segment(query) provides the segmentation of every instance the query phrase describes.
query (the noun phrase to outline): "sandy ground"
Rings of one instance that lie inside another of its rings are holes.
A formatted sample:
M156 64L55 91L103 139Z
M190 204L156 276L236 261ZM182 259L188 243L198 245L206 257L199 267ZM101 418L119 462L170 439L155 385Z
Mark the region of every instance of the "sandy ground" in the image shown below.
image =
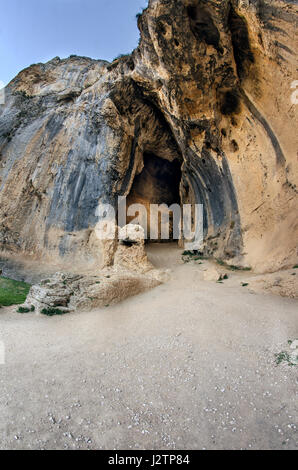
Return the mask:
M12 308L0 309L0 338L6 349L5 365L0 365L0 449L7 449L292 449L297 448L297 367L275 364L274 354L286 349L288 341L298 338L298 301L269 294L259 294L240 286L253 274L245 273L232 273L230 279L221 284L203 280L203 271L208 267L209 261L200 265L180 263L181 250L165 246L153 246L149 248L151 261L158 267L172 269L171 280L166 284L112 307L85 313L79 312L61 317L39 317L31 314L19 315Z

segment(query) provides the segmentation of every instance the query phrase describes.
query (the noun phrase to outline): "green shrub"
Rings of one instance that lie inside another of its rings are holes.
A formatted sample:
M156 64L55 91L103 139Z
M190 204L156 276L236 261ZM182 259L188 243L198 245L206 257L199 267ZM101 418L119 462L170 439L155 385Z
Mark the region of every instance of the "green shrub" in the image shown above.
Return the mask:
M195 251L184 251L182 254L182 258L185 264L191 261L200 261L209 259L200 252L197 250L193 250Z
M19 313L26 313L30 312L30 309L28 308L23 307L19 307L17 311Z
M57 308L49 308L51 307L42 309L41 313L48 316L63 315L68 312L64 311L63 311Z
M26 313L33 312L35 311L35 307L33 306L29 307L31 308L25 307L19 307L17 311L19 313Z
M224 261L223 261L219 259L215 260L218 262L216 263L222 266L226 265L225 264Z

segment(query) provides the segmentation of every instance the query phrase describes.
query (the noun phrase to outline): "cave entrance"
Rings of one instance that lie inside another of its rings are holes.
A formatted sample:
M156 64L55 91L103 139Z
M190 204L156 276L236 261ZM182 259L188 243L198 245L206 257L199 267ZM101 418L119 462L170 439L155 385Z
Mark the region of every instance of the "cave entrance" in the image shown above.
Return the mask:
M159 205L165 204L169 207L174 204L178 204L181 208L180 192L181 172L181 162L177 159L171 161L161 158L153 153L145 152L143 156L144 162L143 170L135 178L130 192L127 198L127 205L128 211L131 206L135 204L142 204L146 209L146 213L143 217L148 218L145 223L140 220L140 223L147 232L147 242L162 242L177 241L174 237L174 219L172 211L169 214L169 223L165 222L166 218L163 211L158 213L158 238L152 238L151 228L152 216L152 204ZM162 236L162 224L169 225L169 238L165 239ZM141 215L138 211L135 216L127 215L127 223L131 223L135 217L139 217ZM177 221L175 225L177 228Z

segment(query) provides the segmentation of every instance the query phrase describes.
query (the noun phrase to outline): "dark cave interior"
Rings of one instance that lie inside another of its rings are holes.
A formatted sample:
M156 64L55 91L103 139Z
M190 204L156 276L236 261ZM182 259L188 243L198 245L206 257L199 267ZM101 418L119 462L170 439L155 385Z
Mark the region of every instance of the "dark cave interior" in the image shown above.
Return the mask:
M147 214L147 222L143 226L146 232L147 228L147 239L150 241L163 241L161 238L161 222L162 224L161 213L159 216L158 239L152 238L150 231L150 217L151 213L150 206L152 204L160 205L165 204L169 207L173 204L178 204L180 207L180 196L181 168L181 162L177 159L170 161L162 158L152 153L145 152L143 157L144 159L144 166L142 172L135 177L130 193L127 198L127 208L134 204L141 204L146 208ZM173 240L173 218L170 212L170 240ZM139 215L137 211L135 216L127 215L127 223L131 223L133 219Z

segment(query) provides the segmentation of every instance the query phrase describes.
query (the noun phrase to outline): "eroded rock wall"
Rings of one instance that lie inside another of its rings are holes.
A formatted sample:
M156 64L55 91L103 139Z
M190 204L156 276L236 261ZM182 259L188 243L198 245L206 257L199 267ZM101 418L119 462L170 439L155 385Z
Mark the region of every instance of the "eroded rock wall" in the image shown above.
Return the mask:
M155 100L170 124L184 157L184 194L186 199L190 191L194 200L203 201L205 209L206 236L210 239L209 247L215 254L230 257L240 253L248 264L260 270L273 269L293 262L297 257L297 108L291 101L291 85L297 71L297 5L291 2L239 1L191 1L151 1L149 10L139 20L142 37L140 48L135 54L136 67L133 76Z
M298 179L297 156L297 107L291 100L291 84L296 79L297 59L296 53L297 4L289 1L241 0L150 0L148 7L138 21L141 37L139 47L129 56L123 57L111 63L75 57L32 66L19 74L6 88L6 104L0 108L0 248L37 257L73 257L87 261L101 257L93 235L97 220L96 209L100 201L116 204L117 195L129 195L136 175L141 175L144 164L143 154L153 154L170 162L178 161L182 164L181 201L203 203L206 251L210 254L250 266L260 271L273 270L297 262L297 191Z

